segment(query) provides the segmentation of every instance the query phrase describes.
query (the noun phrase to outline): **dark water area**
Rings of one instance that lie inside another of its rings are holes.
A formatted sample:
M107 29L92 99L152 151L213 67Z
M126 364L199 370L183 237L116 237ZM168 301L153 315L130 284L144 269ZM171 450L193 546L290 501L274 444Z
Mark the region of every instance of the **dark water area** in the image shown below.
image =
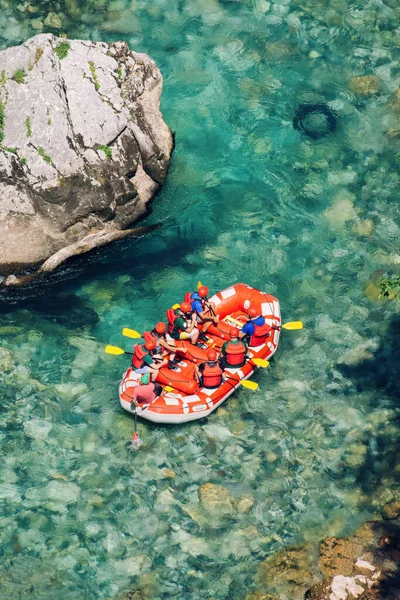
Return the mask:
M0 48L18 43L39 32L65 33L71 38L111 41L125 40L133 50L148 53L160 66L164 79L162 115L177 137L169 176L145 223L162 223L162 228L140 239L122 242L69 263L50 279L23 290L0 292L0 434L2 457L0 488L0 580L4 599L108 599L139 585L149 598L244 600L251 590L279 593L282 600L302 598L303 590L291 582L277 586L259 578L260 563L285 547L350 534L399 494L399 303L379 298L379 278L400 273L399 182L400 49L398 2L307 1L129 0L104 0L32 3L0 0ZM303 320L304 330L285 333L270 367L256 375L259 391L240 390L207 420L180 427L156 427L145 422L138 424L144 445L135 456L127 451L134 421L118 406L117 385L129 359L104 354L108 342L131 351L131 341L121 336L123 326L145 331L200 280L215 291L240 280L279 297L284 321ZM210 482L222 487L218 496L201 500L201 491ZM300 108L302 125L294 126Z

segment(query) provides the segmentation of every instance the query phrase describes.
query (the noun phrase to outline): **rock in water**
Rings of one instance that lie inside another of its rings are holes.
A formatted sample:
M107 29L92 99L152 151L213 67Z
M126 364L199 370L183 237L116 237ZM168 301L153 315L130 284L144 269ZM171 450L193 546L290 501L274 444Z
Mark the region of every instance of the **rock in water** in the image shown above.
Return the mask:
M38 265L60 250L82 241L90 235L93 248L93 234L118 233L127 228L146 212L146 207L166 178L173 146L172 134L163 120L159 108L162 80L159 69L147 55L131 52L125 42L107 43L62 39L50 34L42 34L29 39L25 44L0 51L0 273L15 273Z

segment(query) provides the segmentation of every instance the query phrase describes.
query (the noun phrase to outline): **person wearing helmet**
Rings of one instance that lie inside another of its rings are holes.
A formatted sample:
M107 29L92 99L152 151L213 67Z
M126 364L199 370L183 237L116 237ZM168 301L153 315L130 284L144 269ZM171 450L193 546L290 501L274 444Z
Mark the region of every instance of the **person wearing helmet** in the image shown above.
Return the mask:
M149 373L153 382L155 381L159 370L160 369L167 364L167 360L163 360L161 356L157 355L157 351L156 349L157 345L155 340L150 340L143 344L137 344L134 346L134 350L132 358L132 368L138 373L142 375L146 373Z
M177 316L174 322L171 337L175 340L185 340L189 339L193 345L196 345L199 335L199 331L196 326L196 314L192 312L191 304L187 302L182 302L179 307L175 312Z
M254 306L249 306L247 310L247 320L240 333L240 338L246 338L249 346L259 346L266 342L267 339L270 335L272 328L265 321L265 319Z
M177 369L176 364L180 360L176 358L176 348L174 340L169 336L167 337L167 325L163 322L159 322L151 332L156 341L158 351L162 354L163 358L169 354L167 368L171 370ZM184 353L187 352L186 348L181 348L180 351Z
M218 323L219 317L215 313L215 304L211 302L207 298L209 290L206 286L202 286L190 296L192 310L196 314L197 320L203 324L202 332L199 335L199 339L203 341L208 341L207 335L205 335L210 326Z
M223 344L221 351L221 359L220 363L223 368L239 368L245 364L247 353L247 345L245 341L239 338L240 333L238 327L231 327L229 334L231 339Z
M208 360L198 366L200 367L195 366L195 377L201 387L212 389L219 387L223 381L223 372L218 362L218 352L213 348L209 348L207 352L207 358Z
M150 373L146 373L141 376L140 384L133 389L131 398L131 402L137 406L143 407L144 405L148 405L159 396L162 394L162 386L158 384L151 381Z

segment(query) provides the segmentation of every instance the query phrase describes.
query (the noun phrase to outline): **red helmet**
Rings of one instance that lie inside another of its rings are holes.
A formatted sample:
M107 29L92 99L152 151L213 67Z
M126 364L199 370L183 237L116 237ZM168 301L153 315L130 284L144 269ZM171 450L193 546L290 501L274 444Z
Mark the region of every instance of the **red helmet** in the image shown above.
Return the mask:
M217 358L217 351L213 348L209 348L207 352L207 358L211 361L215 361Z
M239 329L236 327L232 327L229 332L229 335L232 337L238 337L239 335Z
M150 341L146 341L145 346L146 350L151 351L155 349L156 347L156 341L154 340L148 340Z
M166 332L166 324L163 322L158 322L156 325L155 329L157 333L162 334Z
M205 298L208 295L209 291L208 287L205 286L201 286L198 290L198 294L201 298Z
M192 308L191 309L191 304L187 302L182 302L180 305L180 310L185 313L187 313L191 312Z
M259 315L259 311L257 311L257 310L254 306L250 306L247 310L247 314L251 316L255 317Z

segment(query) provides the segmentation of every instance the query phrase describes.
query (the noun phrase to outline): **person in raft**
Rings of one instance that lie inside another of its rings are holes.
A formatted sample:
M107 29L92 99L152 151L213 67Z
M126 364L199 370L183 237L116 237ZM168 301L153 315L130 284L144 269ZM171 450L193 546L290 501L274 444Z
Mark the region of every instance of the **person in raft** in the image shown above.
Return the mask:
M245 341L239 338L239 329L236 327L232 327L229 332L230 340L224 343L221 349L221 356L220 363L222 368L239 368L245 364L247 353L247 345Z
M219 316L216 316L215 311L215 304L207 299L209 291L208 287L202 286L195 292L190 295L192 311L197 315L197 320L203 324L202 332L198 335L201 341L208 341L206 334L207 331L212 324L217 324L219 320Z
M196 345L200 333L196 326L196 313L192 313L191 306L189 302L182 302L179 307L175 312L177 316L174 322L171 337L175 340L185 340L189 339L193 345Z
M140 344L135 344L132 359L132 366L136 373L141 374L141 375L149 373L153 382L155 381L160 368L166 365L168 361L156 353L156 340L148 340L144 345Z
M171 370L176 369L176 364L181 359L176 359L176 348L174 340L169 335L167 340L167 325L163 322L159 322L151 332L156 339L156 346L155 351L163 357L165 358L168 353L169 357L167 368ZM187 352L186 348L181 348L181 352L185 353Z
M249 346L259 346L265 343L273 328L266 323L264 318L254 306L250 306L247 310L247 321L243 327L239 335L240 338L245 338Z
M203 387L211 389L219 387L223 381L223 372L218 362L218 352L213 348L208 348L207 355L208 360L199 366L195 365L195 377L201 387Z
M146 373L141 376L140 385L136 386L133 390L131 399L131 403L135 404L136 408L138 406L148 405L159 396L161 395L162 391L162 386L156 383L151 382L151 378L150 373Z

